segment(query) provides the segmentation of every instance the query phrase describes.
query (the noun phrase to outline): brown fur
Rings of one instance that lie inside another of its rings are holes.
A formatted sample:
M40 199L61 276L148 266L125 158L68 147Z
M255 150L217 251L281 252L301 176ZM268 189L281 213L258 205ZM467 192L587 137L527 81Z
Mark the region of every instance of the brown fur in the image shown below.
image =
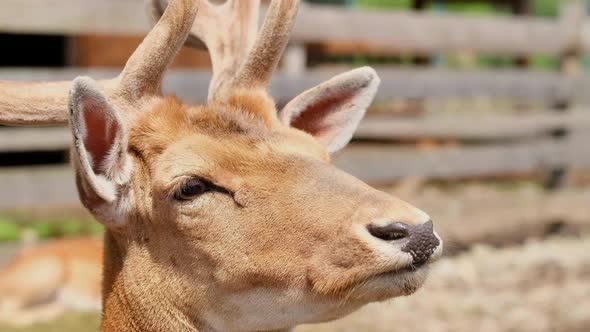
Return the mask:
M129 149L135 166L134 176L129 189L134 195L130 209L128 225L123 232L109 232L105 259L104 316L103 331L150 330L185 330L186 324L205 330L212 328L200 314L209 310L225 313L227 321L240 314L240 308L227 307L222 298L261 287L275 289L297 289L308 295L339 303L347 297L349 306L398 295L399 289L379 289L378 294L366 289L355 296L355 289L376 275L398 269L374 256L374 250L349 231L354 224L366 225L376 219L401 220L412 225L424 222L424 215L407 204L374 190L326 163L327 154L309 135L268 120L268 115L277 111L266 98L238 95L228 103L208 106L186 107L173 98L165 98L130 127ZM182 176L198 176L227 189L230 193L208 193L189 204L173 202L171 197ZM420 286L408 281L407 288L400 293L411 292Z

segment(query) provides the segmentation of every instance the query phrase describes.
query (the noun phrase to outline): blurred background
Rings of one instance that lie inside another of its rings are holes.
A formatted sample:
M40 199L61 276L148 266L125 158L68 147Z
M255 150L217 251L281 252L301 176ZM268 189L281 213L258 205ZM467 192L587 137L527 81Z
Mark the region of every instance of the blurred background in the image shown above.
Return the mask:
M302 5L292 39L270 89L280 106L297 94L349 68L371 64L383 78L379 93L350 146L336 157L336 165L374 185L399 196L429 213L447 244L445 257L434 269L426 286L414 296L370 306L342 320L328 324L299 327L299 331L588 331L590 324L590 79L590 1L574 0L431 0L313 0ZM83 74L99 79L115 77L150 26L142 0L2 0L0 6L0 80L64 80ZM67 156L71 136L66 128L0 128L0 268L16 254L57 239L100 236L102 229L80 206ZM166 78L164 89L189 102L205 101L211 63L205 51L184 49ZM98 313L69 313L51 321L23 328L0 326L1 331L97 331Z

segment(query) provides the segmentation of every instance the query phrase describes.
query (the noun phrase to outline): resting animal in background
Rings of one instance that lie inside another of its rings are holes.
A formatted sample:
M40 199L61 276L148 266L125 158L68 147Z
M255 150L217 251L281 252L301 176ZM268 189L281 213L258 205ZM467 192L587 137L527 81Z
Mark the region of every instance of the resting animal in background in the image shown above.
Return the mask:
M55 240L41 246L27 250L19 254L5 267L0 272L0 324L21 325L28 325L42 321L52 320L62 313L68 311L95 311L100 310L101 300L101 283L103 247L102 239L90 238L69 239Z
M338 76L299 95L284 107L279 115L266 87L285 47L298 5L296 0L273 0L257 39L258 0L229 0L221 5L195 0L171 0L162 16L127 63L119 78L98 82L81 77L70 83L0 83L0 124L50 124L70 122L74 145L72 156L81 201L106 228L102 331L257 331L288 330L299 324L326 321L342 317L366 304L413 293L425 282L429 263L440 256L443 244L435 233L429 216L411 205L374 189L330 164L330 155L346 145L375 95L380 80L374 70L365 67ZM163 74L192 31L191 45L204 43L212 55L213 73L207 105L190 106L160 94ZM157 15L165 7L154 0Z

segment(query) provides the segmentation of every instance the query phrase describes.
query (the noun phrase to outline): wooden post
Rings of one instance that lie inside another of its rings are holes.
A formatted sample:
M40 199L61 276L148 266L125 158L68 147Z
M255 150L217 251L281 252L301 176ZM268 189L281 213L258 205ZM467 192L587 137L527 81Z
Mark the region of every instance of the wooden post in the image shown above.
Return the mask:
M526 16L530 14L530 0L511 0L511 9L512 13L516 16ZM524 68L528 67L529 63L529 58L524 56L518 56L515 60L516 66Z
M66 66L69 66L74 67L79 66L79 50L78 39L74 37L68 36L67 38L66 36L65 51L65 60L64 62Z
M431 64L432 60L432 56L422 55L420 56L414 56L412 60L415 65L421 66L425 66ZM420 11L424 10L429 3L431 1L427 0L414 0L413 3L413 9L419 11Z
M511 4L511 10L514 15L526 15L530 14L530 0L512 0L510 6Z
M572 0L562 4L560 11L560 23L565 34L570 37L566 48L560 58L560 62L561 72L568 78L573 80L580 75L582 63L582 54L581 37L583 24L586 16L585 7L584 3L580 0ZM567 153L563 150L562 164L547 170L545 182L546 188L552 190L563 187L567 179L568 168ZM572 94L568 92L558 97L550 111L562 113L568 112L572 105ZM550 135L557 141L570 140L571 134L566 127L554 130Z
M426 5L428 4L429 0L414 0L413 3L413 9L416 10L421 10L425 9Z
M284 72L291 76L299 76L303 74L306 70L307 62L307 51L305 45L301 44L290 44L287 48L283 57L282 62L282 67Z

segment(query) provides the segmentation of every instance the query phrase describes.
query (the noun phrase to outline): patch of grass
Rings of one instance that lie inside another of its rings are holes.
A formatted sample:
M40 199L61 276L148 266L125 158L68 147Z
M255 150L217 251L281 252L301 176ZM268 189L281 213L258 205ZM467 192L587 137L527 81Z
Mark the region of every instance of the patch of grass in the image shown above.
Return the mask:
M478 1L474 1L467 3L452 3L446 4L443 8L451 12L455 12L465 14L473 14L477 15L488 14L496 14L502 12L498 9L488 2Z
M95 332L99 330L100 320L100 314L67 314L52 322L44 323L22 328L16 328L0 325L0 331L5 332Z
M559 11L559 0L532 0L532 10L534 14L538 16L553 17L557 16Z
M15 224L10 221L10 220L3 218L0 217L0 241L15 241L19 239L21 234L21 231L19 227Z
M356 0L354 2L355 6L362 8L377 8L398 9L407 9L411 8L412 4L412 0Z
M0 241L19 241L25 232L33 232L37 238L42 239L58 238L72 236L99 235L103 233L103 227L90 216L68 216L60 217L59 215L51 216L33 216L25 214L6 214L0 216Z

